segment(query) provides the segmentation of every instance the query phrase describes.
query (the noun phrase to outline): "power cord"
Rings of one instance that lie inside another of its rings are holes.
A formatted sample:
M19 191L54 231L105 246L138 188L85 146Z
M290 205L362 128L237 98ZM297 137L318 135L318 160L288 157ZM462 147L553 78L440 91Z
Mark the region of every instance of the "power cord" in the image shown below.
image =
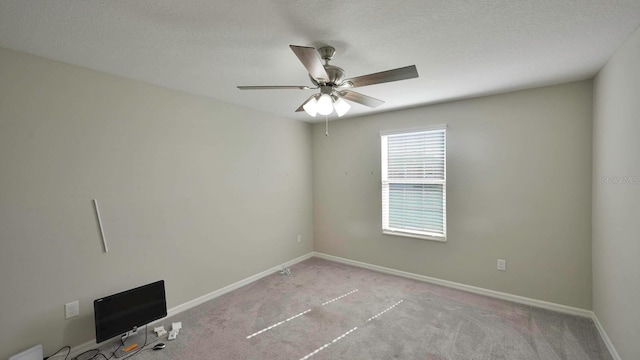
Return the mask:
M119 349L125 345L125 342L128 337L128 335L120 338L120 341L117 347L111 351L111 355L108 357L102 353L100 349L96 348L88 350L79 354L75 356L72 360L93 360L101 356L106 360L109 360L114 357L116 353ZM84 355L92 352L96 352L91 355L86 357L82 355ZM146 332L146 327L145 330Z
M55 352L51 355L43 358L45 359L43 360L48 360L48 359L53 357L61 351L65 349L67 349L67 353L65 356L65 360L67 360L69 355L70 355L71 349L71 347L69 346L64 346Z
M143 345L137 350L134 353L130 354L127 355L119 359L126 359L134 356L143 351L146 346L150 344L147 343L148 339L148 328L147 330L148 325L149 324L145 325L145 340Z
M98 356L102 356L107 360L111 359L120 347L124 345L124 341L125 340L121 339L120 344L113 350L112 355L108 358L103 354L101 353L100 349L94 348L96 349L91 349L83 352L75 356L72 360L90 360L94 359ZM91 352L95 352L95 353L85 358L82 356Z
M110 360L114 358L123 360L134 356L144 350L150 350L144 348L158 341L158 339L147 344L148 338L148 325L145 325L145 340L143 345L136 351L132 353L119 358L115 355L118 350L126 344L124 343L128 337L121 338L120 344L112 351L110 356L108 357L104 354L98 349L91 349L83 352L75 356L73 360L79 360L83 359L82 356L91 352L95 352L96 353L86 358L86 360L94 360L101 356L105 360ZM43 360L47 360L55 356L60 352L65 349L67 350L64 360L68 360L68 358L71 352L71 346L64 346L55 352L51 355L43 358Z
M102 356L105 360L109 360L111 358L107 358L104 354L100 353L96 354L92 359L94 359L98 356Z
M92 349L85 351L75 356L73 360L87 360L92 359L99 353L99 349ZM85 358L82 356L91 352L95 352L95 354Z
M121 339L121 344L114 350L109 358L108 359L105 355L100 352L99 352L89 359L90 360L96 359L96 357L101 356L106 360L110 360L113 356L117 359L121 359L123 360L131 357L134 356L140 352L147 346L157 341L157 340L150 343L147 343L148 339L148 324L146 324L144 329L145 333L145 339L144 343L139 349L132 353L119 358L119 357L115 356L116 353L120 347L124 346L124 343L128 337Z

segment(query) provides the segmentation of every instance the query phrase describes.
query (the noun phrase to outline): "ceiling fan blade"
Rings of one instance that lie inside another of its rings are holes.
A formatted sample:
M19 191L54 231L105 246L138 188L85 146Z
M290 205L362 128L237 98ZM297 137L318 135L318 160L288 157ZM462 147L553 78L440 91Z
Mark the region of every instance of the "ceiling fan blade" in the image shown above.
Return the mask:
M339 92L338 91L338 95L343 98L363 105L373 108L375 108L385 103L384 101L358 93L353 91L347 90L343 90Z
M318 96L318 94L313 94L315 95L312 95L303 102L295 111L295 112L299 112L304 111L304 110L303 106L313 98Z
M243 90L258 90L277 89L294 89L305 90L312 89L308 86L237 86L238 89Z
M328 81L329 77L322 63L322 61L316 49L312 47L307 47L292 45L289 46L303 64L309 73L315 80L320 81Z
M352 84L351 87L359 87L376 84L396 81L414 78L418 77L417 69L415 65L404 67L386 71L365 75L344 80L342 84Z

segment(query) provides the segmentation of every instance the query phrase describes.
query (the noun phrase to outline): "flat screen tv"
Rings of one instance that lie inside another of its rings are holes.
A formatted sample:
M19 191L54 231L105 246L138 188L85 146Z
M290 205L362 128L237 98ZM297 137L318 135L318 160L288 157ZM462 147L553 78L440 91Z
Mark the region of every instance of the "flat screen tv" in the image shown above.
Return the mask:
M95 328L96 334L96 342L99 343L110 339L116 336L125 334L149 323L167 316L166 297L165 292L164 279L156 282L98 299L94 301Z

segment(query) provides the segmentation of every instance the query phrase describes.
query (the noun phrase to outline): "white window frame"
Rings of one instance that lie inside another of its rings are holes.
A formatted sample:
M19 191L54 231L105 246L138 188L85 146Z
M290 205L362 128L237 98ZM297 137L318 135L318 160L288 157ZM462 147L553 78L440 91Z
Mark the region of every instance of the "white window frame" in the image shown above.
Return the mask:
M443 242L447 242L446 199L446 164L447 142L446 125L435 126L410 129L387 131L380 132L381 144L381 167L382 189L382 232L388 235L401 236ZM387 136L391 135L424 132L429 132L432 131L440 131L444 132L444 179L418 179L388 180L388 155ZM385 187L393 183L400 184L441 184L443 193L442 196L443 201L442 208L442 214L443 232L439 233L427 231L417 231L406 229L393 228L389 226L389 191L385 191Z

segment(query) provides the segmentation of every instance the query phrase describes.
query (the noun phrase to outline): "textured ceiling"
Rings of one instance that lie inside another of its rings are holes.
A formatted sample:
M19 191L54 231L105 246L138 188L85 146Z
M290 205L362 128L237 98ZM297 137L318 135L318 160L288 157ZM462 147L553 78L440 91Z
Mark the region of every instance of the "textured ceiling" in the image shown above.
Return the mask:
M590 78L600 69L613 53L640 24L640 0L567 0L327 1L281 0L239 1L217 0L1 0L0 5L0 46L220 100L302 121L319 121L295 110L314 90L239 91L235 85L311 85L307 72L287 45L315 46L332 45L338 50L331 64L345 68L347 78L415 64L420 75L418 79L361 87L357 91L386 101L376 112ZM347 117L366 114L374 111L354 103Z

